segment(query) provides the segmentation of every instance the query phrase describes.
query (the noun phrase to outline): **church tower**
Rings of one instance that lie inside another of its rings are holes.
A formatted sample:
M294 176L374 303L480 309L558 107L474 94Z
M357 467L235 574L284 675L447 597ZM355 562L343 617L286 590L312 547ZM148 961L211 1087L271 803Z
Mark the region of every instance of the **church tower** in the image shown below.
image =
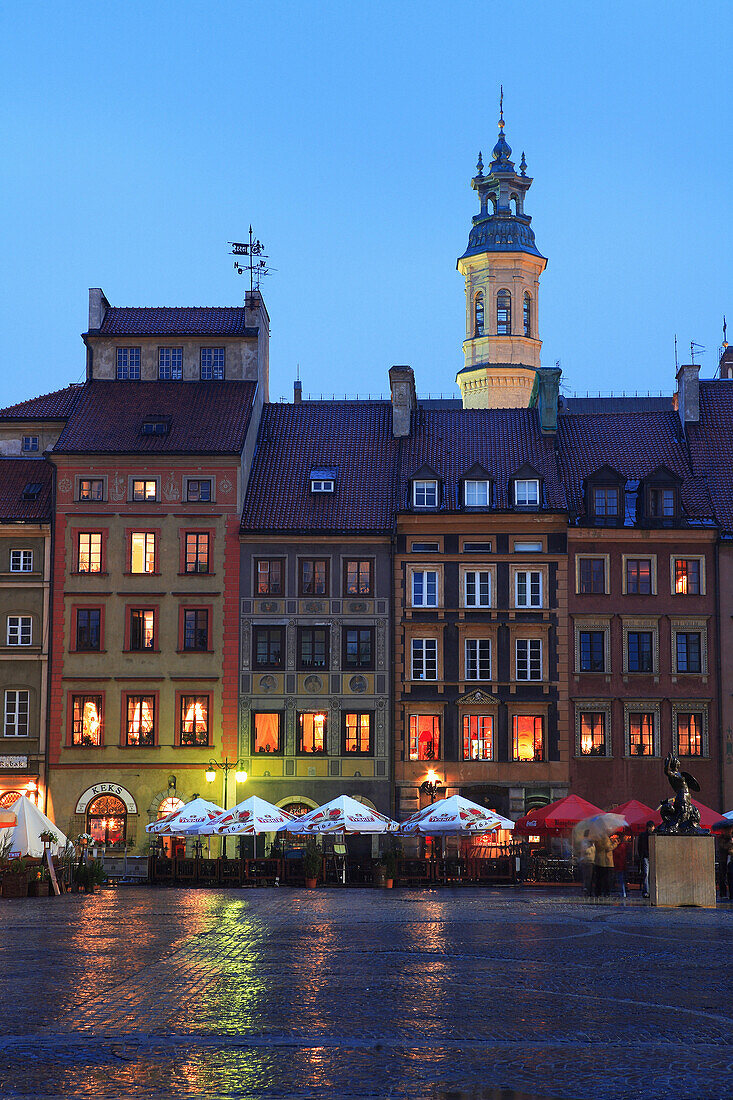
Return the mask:
M464 367L456 376L465 408L496 408L525 407L529 405L540 363L541 342L538 332L538 302L539 278L548 261L537 250L530 217L524 212L525 196L533 181L527 174L524 153L517 173L504 135L503 96L502 92L498 138L486 176L480 152L472 187L478 192L480 211L473 218L467 249L457 261L457 267L465 280L466 308L466 337L463 343Z

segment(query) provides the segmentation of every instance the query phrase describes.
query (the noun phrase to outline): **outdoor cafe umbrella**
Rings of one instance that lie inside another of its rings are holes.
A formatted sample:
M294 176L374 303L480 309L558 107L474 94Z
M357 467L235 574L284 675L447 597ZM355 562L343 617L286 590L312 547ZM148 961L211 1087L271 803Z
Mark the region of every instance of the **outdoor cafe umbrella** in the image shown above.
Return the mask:
M609 813L622 815L625 819L629 830L633 835L645 832L648 821L652 821L655 826L661 824L661 816L658 810L654 809L635 799L631 799L618 806L612 807Z
M198 827L198 834L252 836L257 834L282 831L297 819L290 813L257 796L253 795L238 804L230 810L225 811L218 817Z
M578 796L571 794L555 802L527 813L515 823L515 832L525 835L551 835L556 836L573 828L585 818L602 813L601 809Z
M339 833L370 834L380 834L397 831L400 825L388 817L348 796L342 795L321 806L317 807L294 821L292 825L288 826L287 831L296 834L309 834L313 835Z
M224 812L221 807L198 796L183 807L162 819L146 826L146 831L157 835L178 836L184 836L194 831L200 825L217 817Z
M459 795L455 795L438 801L414 814L400 825L400 831L404 834L444 835L477 834L491 832L500 828L513 830L514 822L500 816L493 811L479 805Z
M700 811L700 828L711 830L718 824L721 816L719 812L715 811L694 799L691 799L692 804Z

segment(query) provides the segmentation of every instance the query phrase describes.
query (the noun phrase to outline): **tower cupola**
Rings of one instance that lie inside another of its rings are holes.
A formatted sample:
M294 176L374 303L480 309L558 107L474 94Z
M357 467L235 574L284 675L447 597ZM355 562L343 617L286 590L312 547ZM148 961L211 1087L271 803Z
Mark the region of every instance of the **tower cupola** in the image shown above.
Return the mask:
M486 175L481 152L471 184L479 199L479 212L473 217L467 248L457 261L457 267L465 280L466 304L466 337L463 344L464 365L457 378L465 407L522 407L528 405L535 383L535 374L540 365L541 341L538 334L538 300L539 278L547 262L537 248L530 218L524 211L525 197L533 181L528 175L524 152L517 172L512 157L512 149L504 136L503 88L500 103L499 134Z

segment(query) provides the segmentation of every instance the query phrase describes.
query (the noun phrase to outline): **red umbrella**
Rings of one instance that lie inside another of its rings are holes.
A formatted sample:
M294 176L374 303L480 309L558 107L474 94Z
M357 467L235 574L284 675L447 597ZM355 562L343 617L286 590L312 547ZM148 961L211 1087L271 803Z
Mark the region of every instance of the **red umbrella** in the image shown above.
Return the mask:
M692 798L692 803L700 812L701 817L700 826L706 829L711 829L721 820L721 813L713 810Z
M624 816L632 834L645 832L647 822L651 820L655 826L661 824L661 816L658 811L637 800L633 799L613 808L610 812Z
M601 813L601 809L576 795L569 795L561 800L526 814L515 823L515 833L530 835L542 834L547 835L555 835L570 830L583 819Z

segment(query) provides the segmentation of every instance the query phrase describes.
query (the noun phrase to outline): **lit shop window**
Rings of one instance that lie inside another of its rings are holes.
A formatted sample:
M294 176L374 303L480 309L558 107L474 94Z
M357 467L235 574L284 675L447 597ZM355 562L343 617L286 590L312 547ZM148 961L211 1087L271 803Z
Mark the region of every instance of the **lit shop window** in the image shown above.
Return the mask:
M629 754L639 756L655 756L655 749L654 726L655 716L653 712L646 713L642 712L629 714Z
M183 695L181 699L181 727L180 736L181 744L187 746L206 746L209 742L209 699L207 695L199 696Z
M280 714L276 712L254 713L254 753L276 753L281 751L280 730Z
M127 811L124 802L115 796L108 795L97 797L90 805L87 812L87 831L92 837L94 843L113 847L121 847L125 843Z
M583 712L580 717L580 754L584 756L606 756L606 712Z
M133 747L144 746L151 746L155 744L155 696L148 696L131 695L127 697L126 744Z
M411 760L434 760L439 758L440 752L440 717L433 715L409 715L409 756Z
M101 744L102 722L102 697L98 695L73 696L72 707L72 742L74 746L97 747Z
M324 753L326 749L326 736L327 714L307 712L299 714L299 738L298 751L302 753Z
M703 715L698 712L678 712L677 717L677 738L678 746L677 750L679 756L703 756Z
M544 721L542 716L517 715L513 717L513 760L518 761L527 761L540 762L544 760Z
M463 760L493 760L493 717L489 715L463 715Z
M371 715L367 713L345 713L345 752L365 755L371 753Z

